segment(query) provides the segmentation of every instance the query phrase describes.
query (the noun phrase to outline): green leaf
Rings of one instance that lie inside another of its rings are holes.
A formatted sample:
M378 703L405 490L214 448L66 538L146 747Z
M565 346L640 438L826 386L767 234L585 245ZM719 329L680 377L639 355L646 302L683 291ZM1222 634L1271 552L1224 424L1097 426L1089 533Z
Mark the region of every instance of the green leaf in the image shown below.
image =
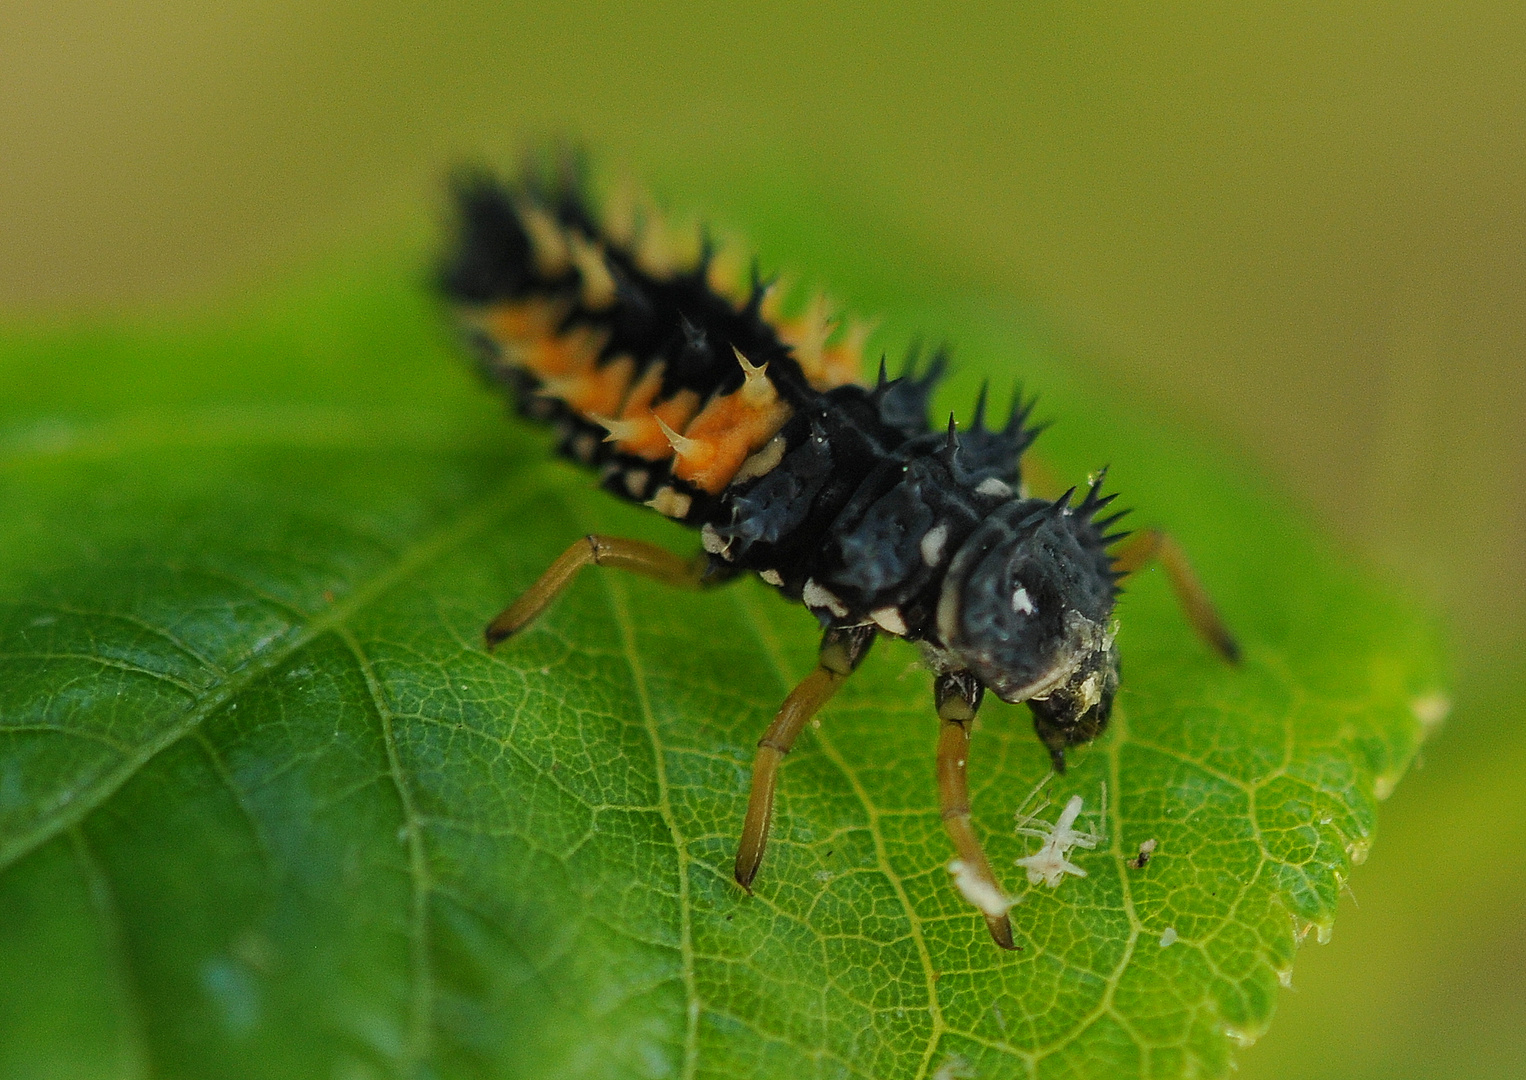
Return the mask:
M1077 477L1105 462L1143 522L1167 524L1186 545L1246 647L1238 670L1217 662L1191 634L1156 572L1142 575L1121 606L1124 683L1113 728L1046 789L1052 802L1108 795L1107 842L1073 856L1089 876L1028 891L1012 914L1022 952L1002 954L951 885L934 790L931 685L908 648L882 643L785 767L774 838L752 898L729 882L754 740L814 656L814 620L753 581L693 598L611 573L587 573L534 628L491 657L481 648L481 626L575 536L596 529L692 549L693 535L603 495L472 380L417 279L347 267L219 321L10 332L0 353L0 978L0 1076L878 1077L1219 1075L1266 1026L1302 935L1327 933L1343 881L1374 835L1375 799L1403 774L1423 734L1412 704L1439 684L1424 624L1316 540L1287 506L1161 424L1129 417L1105 390L1021 342L1001 312L946 299L924 312L903 304L888 340L910 325L957 330L967 367L945 400L965 408L980 374L1041 389L1057 426L1040 442L1058 469ZM1013 812L1047 767L1024 708L986 705L971 764L978 827L1009 890L1036 842L1014 835ZM1160 845L1146 869L1125 866L1146 838Z

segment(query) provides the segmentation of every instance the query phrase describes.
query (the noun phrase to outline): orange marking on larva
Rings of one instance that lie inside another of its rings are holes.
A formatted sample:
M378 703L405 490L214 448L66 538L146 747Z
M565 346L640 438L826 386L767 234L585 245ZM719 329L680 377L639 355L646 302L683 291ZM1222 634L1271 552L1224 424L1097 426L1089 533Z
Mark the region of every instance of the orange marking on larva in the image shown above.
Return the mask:
M734 307L740 308L749 299L749 290L746 283L746 260L740 246L734 242L726 242L720 246L713 256L707 270L707 282L710 288L719 295L731 301Z
M617 411L628 393L634 376L635 362L631 356L623 356L566 379L547 380L537 392L543 395L561 399L578 415L590 418L609 416Z
M813 384L817 390L821 390L861 381L863 370L863 348L874 327L873 323L855 319L851 322L842 339L825 347L822 352L822 385Z
M523 367L545 380L567 379L593 369L599 353L608 339L608 331L585 327L576 327L563 334L539 339L527 343L523 348Z
M684 431L678 455L673 468L673 475L711 494L719 494L750 455L769 441L791 416L790 406L780 399L772 383L765 374L766 366L753 366L738 352L746 377L743 386L730 395L713 398Z
M571 264L566 232L546 209L528 200L519 200L516 205L516 209L531 242L537 271L545 277L554 278L564 274Z
M671 398L652 406L633 407L628 403L617 423L609 432L619 451L651 461L667 460L673 456L673 449L658 421L659 417L672 430L681 431L699 409L700 399L696 392L686 389L680 391ZM630 398L635 399L647 381L645 376ZM657 381L660 387L660 374Z
M782 311L784 298L793 290L794 280L787 276L781 276L766 288L759 309L762 319L771 324L777 329L781 328L784 322Z
M485 309L478 317L483 328L501 344L518 347L534 340L552 337L570 309L566 301L535 297L524 300L503 302Z
M583 306L590 311L600 311L610 307L616 302L617 288L614 279L607 266L602 246L589 241L577 233L569 233L567 237L570 256L578 270L580 279L580 296Z
M810 384L817 389L827 389L836 384L829 381L825 354L826 344L835 326L832 316L832 305L824 294L818 293L812 298L805 311L795 318L783 321L779 326L780 339L792 347L793 354Z
M632 387L619 412L619 418L627 420L636 419L649 414L653 403L660 392L665 366L664 362L658 361L649 365L640 380Z

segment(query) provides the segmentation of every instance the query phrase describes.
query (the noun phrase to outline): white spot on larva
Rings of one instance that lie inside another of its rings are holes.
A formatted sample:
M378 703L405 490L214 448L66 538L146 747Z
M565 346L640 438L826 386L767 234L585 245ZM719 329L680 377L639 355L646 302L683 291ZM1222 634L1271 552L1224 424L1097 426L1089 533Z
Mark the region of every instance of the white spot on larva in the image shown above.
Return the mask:
M1012 608L1015 613L1030 615L1036 612L1036 606L1033 602L1025 587L1019 585L1014 591L1012 598Z
M585 463L591 461L597 449L598 442L594 435L586 431L576 436L572 442L571 448L577 460Z
M783 585L783 581L782 577L776 569L765 569L759 572L759 577L768 584L778 587Z
M932 1075L930 1080L975 1080L977 1074L966 1059L957 1054L951 1054L942 1061Z
M815 583L813 579L807 579L802 592L802 599L806 606L815 609L825 609L838 618L847 617L848 610L839 598L823 587Z
M975 489L976 493L981 495L1004 498L1012 494L1011 487L998 478L991 477L982 481Z
M929 566L937 566L942 560L949 533L949 528L947 524L941 524L927 531L920 543L920 551L924 563Z
M712 524L706 523L701 530L702 549L709 554L724 554L729 544L727 538L721 537Z
M1016 865L1025 869L1030 884L1044 883L1051 888L1058 888L1066 874L1081 877L1087 876L1086 871L1068 861L1067 856L1072 848L1094 849L1102 837L1078 830L1074 826L1083 806L1083 797L1075 794L1067 803L1054 825L1039 820L1036 828L1030 825L1035 819L1031 814L1023 819L1016 830L1018 834L1040 838L1043 842L1040 849L1034 854L1016 860Z
M628 493L635 499L643 493L650 478L650 474L648 470L640 468L628 469L624 476L624 484Z
M1279 984L1286 989L1292 989L1292 982L1293 970L1291 966L1278 970L1276 973Z
M676 519L682 519L686 517L692 505L692 497L669 486L663 486L646 504L665 516Z
M986 915L994 917L1005 915L1015 902L1013 898L1007 897L992 883L981 878L974 868L959 859L949 861L946 868L953 877L955 885L966 900Z
M782 460L786 447L786 442L782 435L776 435L759 450L744 461L730 482L734 484L765 475L774 469Z
M1174 927L1167 927L1161 936L1159 942L1160 948L1166 948L1175 943L1178 939L1178 933Z
M907 634L907 627L899 610L888 606L874 610L870 614L870 619L891 634L902 636Z
M1450 697L1438 690L1416 697L1411 704L1412 713L1422 726L1422 737L1428 738L1445 720L1451 711L1452 703Z

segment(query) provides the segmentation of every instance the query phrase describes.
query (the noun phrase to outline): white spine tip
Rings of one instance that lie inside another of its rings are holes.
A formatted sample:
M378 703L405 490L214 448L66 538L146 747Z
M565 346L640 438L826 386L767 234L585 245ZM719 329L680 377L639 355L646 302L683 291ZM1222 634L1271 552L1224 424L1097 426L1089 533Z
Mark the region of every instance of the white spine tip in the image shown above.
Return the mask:
M700 445L698 441L680 434L672 429L661 417L654 415L660 429L677 455L681 457L694 452Z

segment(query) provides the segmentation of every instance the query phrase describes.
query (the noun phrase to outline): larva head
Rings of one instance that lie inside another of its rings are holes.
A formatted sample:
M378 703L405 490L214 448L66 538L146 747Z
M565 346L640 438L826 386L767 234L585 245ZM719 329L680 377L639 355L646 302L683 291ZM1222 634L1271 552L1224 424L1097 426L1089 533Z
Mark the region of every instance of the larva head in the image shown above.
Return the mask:
M1017 499L995 511L959 549L944 580L938 611L938 630L951 662L975 673L988 689L1007 702L1029 702L1039 737L1048 748L1057 770L1064 771L1064 748L1096 737L1107 725L1118 683L1118 657L1111 620L1116 590L1106 539L1092 515L1110 500L1097 498L1100 478L1079 506L1071 507L1069 493L1056 502Z

